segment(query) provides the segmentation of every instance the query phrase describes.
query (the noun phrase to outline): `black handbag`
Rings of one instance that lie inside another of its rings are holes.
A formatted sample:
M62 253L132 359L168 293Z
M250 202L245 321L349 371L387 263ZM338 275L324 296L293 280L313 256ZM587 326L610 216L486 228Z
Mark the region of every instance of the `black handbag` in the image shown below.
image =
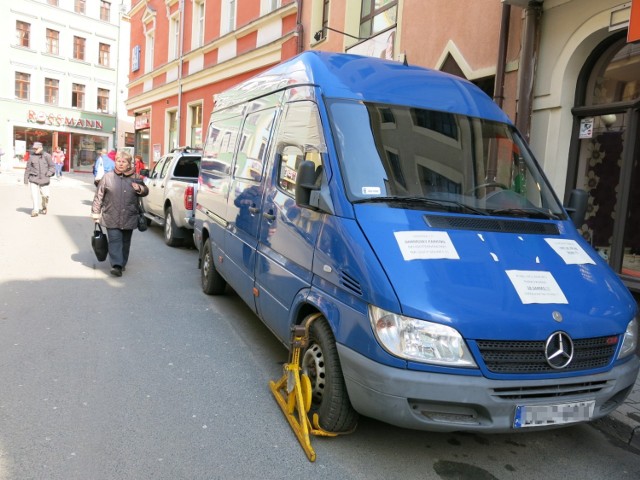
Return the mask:
M144 214L144 210L142 206L141 202L139 199L138 206L138 223L137 227L140 232L142 232L146 231L148 227L148 223L146 218Z
M95 254L98 261L103 261L107 258L108 252L108 240L107 236L103 231L101 225L98 223L94 223L94 230L93 234L91 238L91 244Z

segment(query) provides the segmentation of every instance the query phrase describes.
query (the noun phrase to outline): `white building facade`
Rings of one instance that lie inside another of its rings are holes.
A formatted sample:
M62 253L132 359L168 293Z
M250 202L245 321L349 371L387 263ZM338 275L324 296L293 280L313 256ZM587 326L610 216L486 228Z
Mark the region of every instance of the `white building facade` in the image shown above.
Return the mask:
M0 58L4 59L5 71L0 78L0 146L5 153L2 157L2 168L19 167L24 161L33 142L40 141L49 152L59 145L66 154L65 171L92 171L96 151L126 146L127 128L133 131L131 118L126 116L124 88L129 57L127 47L121 49L119 38L129 39L128 23L121 15L128 10L128 1L116 0L16 0L0 3L0 22L9 39L0 45Z

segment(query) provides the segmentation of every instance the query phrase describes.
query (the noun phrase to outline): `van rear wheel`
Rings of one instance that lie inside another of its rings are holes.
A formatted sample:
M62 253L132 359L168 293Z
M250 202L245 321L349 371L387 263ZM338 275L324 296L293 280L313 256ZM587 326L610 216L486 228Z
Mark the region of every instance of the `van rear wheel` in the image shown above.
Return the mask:
M320 317L313 322L309 330L309 342L302 355L302 372L308 376L311 382L312 390L312 401L311 412L318 414L321 427L330 432L345 432L353 430L357 425L358 415L351 405L344 380L334 338L330 327L324 317Z
M216 269L214 263L209 239L206 239L203 248L203 252L201 266L201 286L204 293L210 295L219 295L224 293L226 285L226 282Z

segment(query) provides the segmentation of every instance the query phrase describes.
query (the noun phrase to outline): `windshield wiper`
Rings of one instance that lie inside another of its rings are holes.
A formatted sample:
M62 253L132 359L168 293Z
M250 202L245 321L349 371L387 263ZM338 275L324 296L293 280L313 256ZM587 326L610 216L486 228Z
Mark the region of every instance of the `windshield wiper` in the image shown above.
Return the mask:
M463 211L469 212L480 215L488 215L488 213L482 210L477 209L469 205L453 200L434 199L425 197L411 196L383 196L379 197L372 197L364 199L355 200L353 204L364 203L393 203L409 205L413 205L420 204L428 207L445 208L450 209L453 207Z
M492 215L510 215L531 218L560 220L561 216L550 211L552 210L535 207L519 207L517 208L504 208L491 210L488 212Z

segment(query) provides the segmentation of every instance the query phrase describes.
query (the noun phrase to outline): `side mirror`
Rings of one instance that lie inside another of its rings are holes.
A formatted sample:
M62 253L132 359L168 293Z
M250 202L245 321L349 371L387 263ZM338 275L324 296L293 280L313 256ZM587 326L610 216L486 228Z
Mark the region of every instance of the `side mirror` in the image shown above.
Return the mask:
M588 203L588 195L586 191L581 189L575 189L571 191L568 203L565 207L576 228L580 228L584 222Z
M297 170L295 192L295 200L298 205L307 207L311 207L310 202L311 192L318 189L315 185L316 174L315 169L315 164L309 160L305 160L300 163Z

